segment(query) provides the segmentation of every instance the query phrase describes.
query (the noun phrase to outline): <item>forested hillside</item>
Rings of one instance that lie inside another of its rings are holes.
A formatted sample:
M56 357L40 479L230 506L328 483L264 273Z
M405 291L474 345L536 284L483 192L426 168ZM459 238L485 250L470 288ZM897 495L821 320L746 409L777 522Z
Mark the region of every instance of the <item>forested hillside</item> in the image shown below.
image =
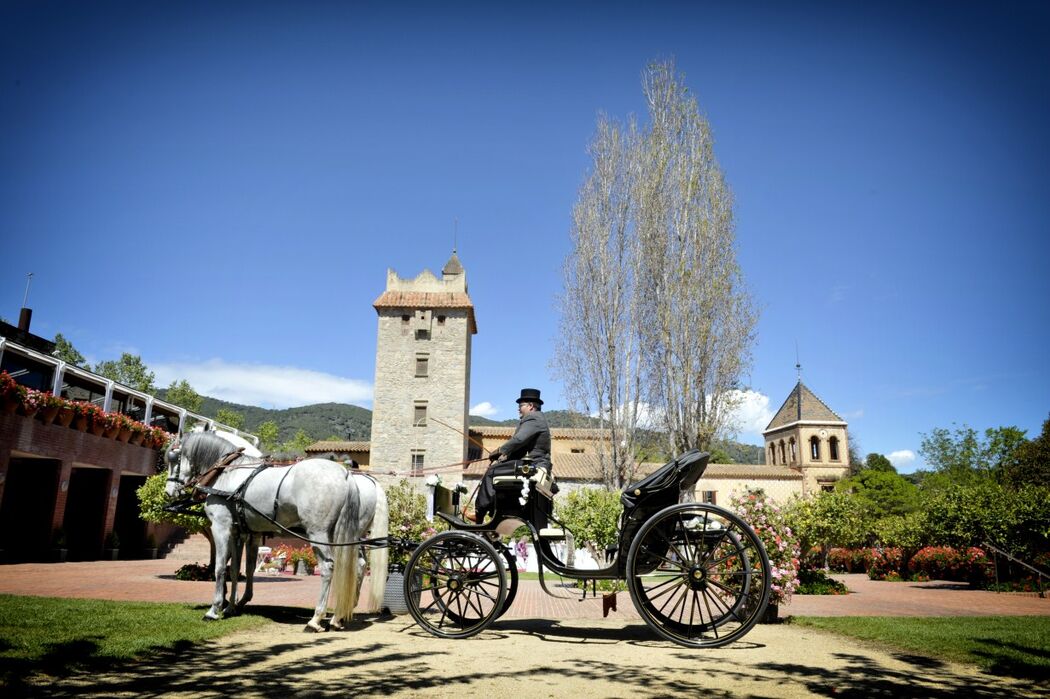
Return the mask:
M254 433L263 422L272 421L278 425L280 442L288 442L302 429L313 441L331 438L353 441L369 441L371 426L371 410L349 404L327 403L277 410L238 404L204 396L200 413L214 418L220 409L230 410L245 416L244 429ZM728 440L716 443L713 450L718 457L727 456L731 463L759 464L764 462L763 447ZM598 423L596 419L561 410L544 412L551 427L564 428L596 427ZM470 426L511 426L517 424L517 419L495 421L477 416L469 416ZM643 435L643 440L654 446L648 450L653 460L666 458L659 447L661 441L658 434ZM163 399L164 389L157 393ZM724 457L717 459L725 463Z

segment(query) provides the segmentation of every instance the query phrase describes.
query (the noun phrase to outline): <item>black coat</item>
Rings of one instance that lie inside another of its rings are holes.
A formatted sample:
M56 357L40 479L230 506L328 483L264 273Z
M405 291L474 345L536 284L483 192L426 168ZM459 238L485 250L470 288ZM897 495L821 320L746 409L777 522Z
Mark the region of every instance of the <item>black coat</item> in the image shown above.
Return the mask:
M546 418L542 412L529 412L522 416L516 430L511 439L499 447L497 451L507 456L508 459L520 459L528 457L535 463L550 463L551 443L550 431Z

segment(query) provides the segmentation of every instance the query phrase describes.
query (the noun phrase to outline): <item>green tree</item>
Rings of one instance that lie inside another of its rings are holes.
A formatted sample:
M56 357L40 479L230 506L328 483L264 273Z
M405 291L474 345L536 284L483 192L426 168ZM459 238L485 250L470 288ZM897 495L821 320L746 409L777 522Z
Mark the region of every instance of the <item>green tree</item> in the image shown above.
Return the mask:
M557 508L557 518L564 523L575 539L577 545L582 544L600 565L606 564L606 548L617 543L617 529L622 507L618 492L612 491L602 488L585 488L572 490Z
M893 470L888 471L866 468L855 476L840 480L835 489L852 493L865 505L869 518L876 519L891 515L903 515L916 509L918 505L918 490L916 486Z
M1014 427L988 428L982 435L966 424L951 431L944 428L936 428L923 436L919 452L935 470L933 474L924 474L923 487L930 489L942 489L951 485L975 483L994 479L1001 482L1007 472L1015 472L1021 451L1027 443L1024 431Z
M424 541L439 531L447 528L446 524L436 517L432 523L426 519L426 497L412 486L408 479L402 479L398 484L386 488L390 518L389 531L394 535L416 542ZM405 565L411 552L398 550L399 554L392 551L390 562Z
M238 430L243 430L245 419L242 413L226 408L220 408L215 417L216 421L223 424Z
M280 451L288 453L305 453L305 449L317 440L312 437L303 429L299 429L291 440L282 444Z
M202 405L203 399L191 386L185 379L178 381L173 381L171 385L167 388L166 399L168 402L182 407L192 412L199 413Z
M192 534L201 533L207 538L210 544L210 555L209 568L214 571L215 553L214 541L211 535L209 522L203 513L203 505L194 506L197 513L184 514L180 513L173 513L163 508L172 502L165 493L167 473L160 473L149 477L143 485L136 491L140 508L140 517L147 522L156 523L168 523L185 528Z
M83 367L86 362L85 358L60 332L55 335L55 342L56 348L53 354L58 359L74 366Z
M264 451L271 452L278 446L279 440L279 429L277 423L271 420L262 423L257 427L256 432Z
M1003 482L1012 487L1020 487L1026 485L1043 485L1050 484L1050 417L1043 423L1041 435L1018 447L1016 454L1016 459L1005 459L1002 465Z
M115 361L111 360L103 361L96 364L93 371L98 374L140 391L152 394L156 392L156 387L154 383L155 376L143 362L140 356L124 352L120 359Z
M865 459L864 466L865 470L896 473L896 469L888 459L884 455L876 453L869 453Z
M866 509L862 502L846 491L822 492L815 497L794 500L789 504L786 514L787 521L800 540L803 557L807 559L810 552L815 547L820 549L822 566L826 567L827 552L833 547L852 547L864 545L869 534L869 524Z

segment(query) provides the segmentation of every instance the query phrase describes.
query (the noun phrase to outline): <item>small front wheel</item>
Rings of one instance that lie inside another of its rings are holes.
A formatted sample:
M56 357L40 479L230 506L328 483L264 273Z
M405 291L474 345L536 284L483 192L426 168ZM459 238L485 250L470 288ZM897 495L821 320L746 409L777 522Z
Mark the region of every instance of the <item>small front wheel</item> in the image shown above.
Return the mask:
M417 623L431 634L444 638L467 638L483 631L502 613L507 593L507 575L502 556L488 541L474 534L460 531L446 531L423 542L412 555L406 567L405 578L405 596L410 614Z
M643 620L662 637L688 647L718 647L739 639L753 627L765 610L770 595L771 571L767 554L757 534L738 516L717 506L701 503L684 503L661 510L642 525L630 546L627 563L627 581L633 603Z

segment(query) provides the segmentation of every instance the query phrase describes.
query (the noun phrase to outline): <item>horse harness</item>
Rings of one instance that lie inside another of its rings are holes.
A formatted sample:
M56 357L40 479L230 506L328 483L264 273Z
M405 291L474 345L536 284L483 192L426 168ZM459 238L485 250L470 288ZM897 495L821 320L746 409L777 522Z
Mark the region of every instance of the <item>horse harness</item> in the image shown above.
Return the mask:
M244 447L242 447L221 457L212 467L195 479L186 484L194 486L194 499L200 501L211 495L222 497L233 503L235 514L239 524L244 530L248 530L245 507L249 508L272 523L276 524L281 488L291 469L291 465L286 469L278 484L274 497L272 517L268 517L245 501L244 495L251 482L263 471L274 466L272 462L264 460L256 466L245 480L232 492L215 489L213 485L227 468L249 468L250 464L232 466L233 463L243 456Z
M232 492L220 490L212 487L222 473L229 468L248 468L252 464L231 465L243 455L244 447L226 454L204 473L188 481L186 485L194 487L193 500L204 501L209 494L221 497L233 503L234 512L240 527L249 531L246 515L246 508L290 535L312 544L325 544L331 546L351 546L356 545L384 547L401 540L394 537L382 537L350 542L317 542L309 539L277 522L280 491L294 464L286 469L275 491L272 516L263 513L246 501L244 495L248 487L257 475L276 464L264 460L256 466L245 481ZM378 485L378 481L369 474L359 474L368 478ZM348 480L351 474L348 470L345 475Z

